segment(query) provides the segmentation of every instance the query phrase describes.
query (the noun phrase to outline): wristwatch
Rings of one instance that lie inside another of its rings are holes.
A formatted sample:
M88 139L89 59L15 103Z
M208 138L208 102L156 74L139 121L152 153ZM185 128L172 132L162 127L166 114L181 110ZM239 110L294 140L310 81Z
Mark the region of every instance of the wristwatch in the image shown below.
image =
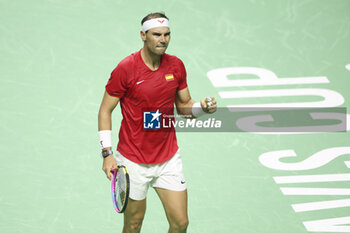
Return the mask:
M102 158L105 158L114 153L113 152L112 150L102 150L101 155Z

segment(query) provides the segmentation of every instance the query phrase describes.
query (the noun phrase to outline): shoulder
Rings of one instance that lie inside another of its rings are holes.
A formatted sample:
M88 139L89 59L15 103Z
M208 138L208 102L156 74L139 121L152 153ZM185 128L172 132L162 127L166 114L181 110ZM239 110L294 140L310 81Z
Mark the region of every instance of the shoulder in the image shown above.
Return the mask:
M127 83L131 82L130 78L133 77L133 73L135 61L137 57L138 52L136 52L126 57L121 61L118 64L113 70L111 74L111 78L114 79L123 80L123 82Z
M175 70L173 71L180 75L181 77L186 76L186 69L184 64L181 59L176 56L167 54L164 54L163 57L166 61L166 63L169 68Z
M181 59L174 55L166 54L166 52L163 56L163 60L164 59L169 63L170 63L183 66L183 63Z
M115 68L118 68L126 70L132 66L134 65L138 55L139 55L139 52L136 52L126 57L121 61L119 63L117 67Z
M182 60L179 58L177 56L165 53L163 54L163 58L167 60L167 61L176 62L181 62L182 64Z

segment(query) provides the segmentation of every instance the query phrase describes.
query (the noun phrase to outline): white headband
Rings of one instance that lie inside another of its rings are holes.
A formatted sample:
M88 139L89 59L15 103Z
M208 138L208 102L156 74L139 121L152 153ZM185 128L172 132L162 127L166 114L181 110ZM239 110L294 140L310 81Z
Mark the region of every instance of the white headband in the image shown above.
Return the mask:
M164 18L153 18L155 19L151 19L144 22L142 26L142 31L146 32L147 31L153 28L160 27L169 27L169 23L168 19Z

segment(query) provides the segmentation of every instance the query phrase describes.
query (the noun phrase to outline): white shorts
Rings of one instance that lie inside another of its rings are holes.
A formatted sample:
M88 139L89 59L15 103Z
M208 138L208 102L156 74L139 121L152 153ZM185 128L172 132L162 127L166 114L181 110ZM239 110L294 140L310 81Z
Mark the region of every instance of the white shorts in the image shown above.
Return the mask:
M130 181L130 190L129 197L134 200L142 200L146 198L147 192L149 187L165 189L175 191L182 191L186 190L186 185L183 172L182 164L182 160L180 154L178 150L174 156L166 162L157 164L139 164L129 160L117 151L115 156L118 164L124 165L127 169L129 173Z

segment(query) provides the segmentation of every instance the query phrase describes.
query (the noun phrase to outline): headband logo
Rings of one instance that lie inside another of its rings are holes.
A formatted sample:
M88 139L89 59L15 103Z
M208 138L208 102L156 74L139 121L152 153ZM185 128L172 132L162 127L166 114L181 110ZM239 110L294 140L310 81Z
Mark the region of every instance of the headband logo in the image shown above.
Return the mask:
M159 22L160 22L162 25L165 20L156 20Z

